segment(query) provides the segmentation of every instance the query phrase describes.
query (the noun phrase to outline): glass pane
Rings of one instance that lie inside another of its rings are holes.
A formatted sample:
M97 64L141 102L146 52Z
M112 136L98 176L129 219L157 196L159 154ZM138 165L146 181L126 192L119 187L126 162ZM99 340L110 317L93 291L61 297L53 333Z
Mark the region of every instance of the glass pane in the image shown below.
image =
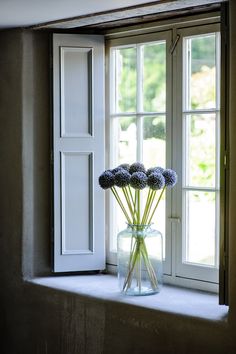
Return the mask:
M116 155L113 160L114 162L114 168L118 165L123 163L127 163L131 164L136 161L136 144L137 146L136 137L136 119L131 117L124 117L120 118L115 118L115 125L113 130L114 134L112 138L117 140L116 145L118 150L112 152Z
M149 117L143 117L143 162L146 168L157 166L166 167L166 121L165 116L161 116L153 117L147 116ZM153 221L154 225L153 226L162 233L163 237L163 253L165 257L165 213L166 209L165 198L165 192L161 200L154 217Z
M184 261L198 264L214 266L216 262L215 245L216 247L216 231L215 208L215 192L191 191L186 193L186 227L185 244L186 248L185 250L186 258Z
M143 71L143 99L144 111L155 112L165 112L166 102L166 46L165 42L158 42L160 43L148 44L143 46L143 64L144 62Z
M187 59L186 92L187 100L186 109L201 109L216 108L216 34L210 34L208 35L194 36L190 38L186 39L186 52L185 54Z
M115 77L116 93L116 112L136 112L136 48L134 47L132 48L125 48L117 49L115 52L116 63L115 67L116 73Z
M216 123L215 114L207 114L203 115L190 115L186 116L186 182L188 186L209 187L215 187L216 167L216 143L215 139L216 135Z
M143 120L143 161L146 168L157 166L166 167L166 121L165 116L158 116L156 117L144 117Z

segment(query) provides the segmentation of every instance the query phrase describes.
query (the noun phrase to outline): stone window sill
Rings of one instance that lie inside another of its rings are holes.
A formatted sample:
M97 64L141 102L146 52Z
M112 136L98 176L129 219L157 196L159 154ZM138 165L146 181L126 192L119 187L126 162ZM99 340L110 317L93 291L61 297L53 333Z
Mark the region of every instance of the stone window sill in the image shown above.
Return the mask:
M59 290L78 294L79 295L104 301L118 302L162 312L171 313L179 315L205 319L212 321L227 321L228 307L218 305L218 295L200 291L165 285L163 287L160 293L149 296L126 296L119 293L119 291L116 277L113 275L102 275L56 276L35 278L28 280L31 283Z

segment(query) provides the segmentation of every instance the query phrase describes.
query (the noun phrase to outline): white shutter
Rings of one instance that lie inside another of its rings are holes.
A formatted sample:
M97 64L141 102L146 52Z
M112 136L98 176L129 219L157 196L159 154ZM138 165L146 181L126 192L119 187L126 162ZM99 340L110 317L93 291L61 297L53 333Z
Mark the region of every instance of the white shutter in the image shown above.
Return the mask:
M100 270L105 268L104 210L104 193L98 186L98 177L104 168L104 40L102 36L98 36L71 34L53 34L53 149L54 169L53 173L54 189L54 261L53 267L55 272Z

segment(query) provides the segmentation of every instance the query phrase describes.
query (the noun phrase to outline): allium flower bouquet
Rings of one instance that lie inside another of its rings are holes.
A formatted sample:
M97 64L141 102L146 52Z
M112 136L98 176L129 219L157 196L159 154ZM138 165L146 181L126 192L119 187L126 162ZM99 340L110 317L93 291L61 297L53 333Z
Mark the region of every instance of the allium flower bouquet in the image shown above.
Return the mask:
M131 165L123 164L111 170L107 170L102 173L99 178L99 185L104 189L110 189L119 205L128 223L128 228L118 235L118 275L122 292L131 295L145 295L158 292L160 290L158 276L160 272L158 269L158 263L162 262L162 249L155 252L155 247L162 247L162 242L158 246L158 237L160 233L150 229L150 225L164 192L167 187L173 187L177 181L177 175L174 170L157 167L150 168L146 170L142 163L136 162ZM144 198L140 195L145 188L149 188ZM141 211L141 202L143 206Z

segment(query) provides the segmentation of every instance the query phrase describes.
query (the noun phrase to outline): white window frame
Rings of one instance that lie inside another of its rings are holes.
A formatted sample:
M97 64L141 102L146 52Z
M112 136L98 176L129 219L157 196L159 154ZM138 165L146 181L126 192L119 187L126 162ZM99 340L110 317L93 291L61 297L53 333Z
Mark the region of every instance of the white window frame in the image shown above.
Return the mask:
M171 141L170 136L177 135L181 137L183 133L182 118L182 94L172 97L172 89L181 93L183 88L179 86L182 80L176 73L181 76L182 64L177 60L182 50L181 41L181 36L190 36L196 34L218 32L219 28L220 18L215 15L208 18L200 17L188 20L181 23L165 23L163 27L145 29L146 34L140 34L140 30L135 30L132 36L124 30L116 38L113 32L106 42L106 61L107 72L106 83L106 97L110 96L111 84L108 73L112 71L109 59L109 52L111 47L136 43L142 43L152 41L156 41L163 36L171 34L171 43L168 37L167 50L173 50L172 57L167 55L167 80L166 84L169 102L167 99L166 115L167 133L168 135L167 140ZM219 287L218 282L218 277L219 271L208 267L194 266L190 271L186 271L186 267L182 267L182 242L180 242L182 236L180 219L182 221L182 202L180 203L182 191L182 178L180 178L178 185L173 190L168 192L167 197L166 223L167 245L166 261L164 267L164 280L167 283L210 291L217 292ZM111 214L113 200L111 195L107 195L106 208L107 251L107 262L108 270L112 271L116 271L116 253L110 251L110 235L112 231L112 212ZM182 146L180 140L175 138L171 147L167 144L168 151L166 158L167 166L176 170L181 177L182 175L182 164L176 164L176 161L182 161ZM112 110L110 110L111 104L108 99L106 106L106 135L107 141L106 145L111 149L111 118ZM107 150L106 163L108 169L111 165L111 157ZM175 48L170 45L174 44L178 34L180 38ZM170 208L170 200L172 200L171 210ZM175 69L172 76L172 67ZM219 92L219 79L218 81L218 94ZM168 63L169 58L171 58L171 63ZM221 64L218 62L218 69ZM192 270L196 275L193 276ZM204 271L206 276L203 275ZM218 119L219 127L220 123Z
M180 169L180 160L183 164L181 167L182 173L178 174L183 177L176 188L176 206L177 204L176 212L180 217L182 221L182 228L180 223L177 231L176 264L175 274L179 277L190 278L207 282L218 283L218 268L207 266L182 263L183 241L184 243L183 236L185 232L186 225L185 220L185 193L188 191L200 190L198 191L211 191L216 193L216 215L220 216L220 180L219 176L220 168L220 139L219 135L220 127L220 78L216 77L216 107L211 109L193 110L188 110L184 101L184 97L186 97L186 79L184 75L185 72L183 68L185 59L184 56L182 61L178 59L181 53L184 53L185 48L183 48L181 39L184 38L218 32L217 35L218 37L220 29L218 24L214 24L210 25L205 25L198 27L194 27L183 29L177 29L177 34L180 35L180 43L176 50L176 63L175 61L177 75L176 79L178 83L183 83L183 86L180 85L176 92L184 94L176 97L178 104L176 104L176 130L173 128L176 133L177 127L181 127L182 139L173 138L177 141L182 140L182 149L179 145L173 152L174 169ZM184 169L185 170L184 164L186 151L185 148L186 141L184 117L192 113L206 114L215 113L216 115L216 184L216 188L195 188L190 186L186 186ZM220 48L216 45L216 72L220 72ZM219 219L216 218L216 236L218 239L216 243L219 248ZM180 74L183 74L183 80L181 80ZM219 253L219 249L217 249L215 253ZM178 164L174 163L178 160Z

